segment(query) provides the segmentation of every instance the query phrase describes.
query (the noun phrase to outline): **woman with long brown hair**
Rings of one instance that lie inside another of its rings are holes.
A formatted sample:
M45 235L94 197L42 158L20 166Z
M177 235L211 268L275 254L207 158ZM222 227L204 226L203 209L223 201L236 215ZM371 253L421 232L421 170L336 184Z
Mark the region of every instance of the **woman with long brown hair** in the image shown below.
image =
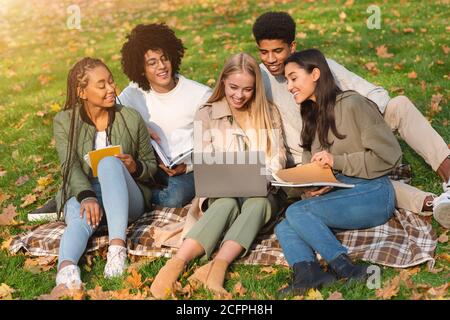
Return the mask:
M115 84L111 73L106 65L99 59L83 58L75 64L69 72L67 83L67 95L64 109L54 117L54 134L63 176L63 184L57 195L58 212L62 211L67 225L60 243L58 269L56 283L72 289L81 287L80 271L77 265L79 260L86 248L87 242L100 223L105 212L110 241L108 250L107 261L104 272L106 278L121 275L125 269L127 253L126 248L126 233L127 223L136 219L150 207L151 192L144 182L154 175L157 165L150 143L150 138L141 116L134 110L116 104ZM86 154L90 151L103 148L111 145L120 145L124 154L102 158L98 164L98 177L94 177L92 170L85 159Z
M253 151L264 151L266 156L266 167L271 171L276 171L284 167L286 159L281 130L281 120L277 107L267 100L259 67L255 59L246 53L240 53L229 58L224 66L212 95L208 101L197 113L195 119L201 130L194 132L194 152ZM240 255L247 252L258 232L278 210L277 199L270 193L268 197L207 199L207 210L186 236L181 247L175 256L169 260L156 277L151 287L152 294L157 298L168 298L177 279L189 261L204 254L209 258L218 244L220 248L213 260L197 269L189 279L190 282L199 283L218 294L228 293L223 286L227 267ZM233 134L240 131L240 135Z
M301 136L303 150L303 163L316 162L321 166L331 168L337 172L337 179L344 183L353 184L354 188L333 190L329 193L297 202L288 207L285 219L276 226L275 231L288 262L294 272L294 279L292 285L282 290L282 293L302 294L311 288L319 288L330 284L340 278L361 280L367 277L367 267L353 264L347 255L347 249L338 241L333 233L333 229L362 229L384 224L393 215L395 202L394 190L387 174L400 163L402 153L398 142L373 102L354 91L341 91L336 85L332 74L322 53L314 48L295 53L285 61L285 75L288 80L288 88L295 100L300 106L303 125ZM327 272L323 271L314 254L319 253L329 266Z

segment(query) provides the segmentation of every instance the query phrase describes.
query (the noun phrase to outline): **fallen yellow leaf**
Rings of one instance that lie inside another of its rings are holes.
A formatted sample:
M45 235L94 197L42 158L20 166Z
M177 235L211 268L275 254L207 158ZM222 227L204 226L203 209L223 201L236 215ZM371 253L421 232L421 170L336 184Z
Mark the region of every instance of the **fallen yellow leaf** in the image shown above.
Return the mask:
M323 300L323 297L319 290L315 289L310 289L307 293L305 297L306 300Z
M7 285L8 284L2 283L0 286L0 300L13 300L12 295L15 291L15 290Z

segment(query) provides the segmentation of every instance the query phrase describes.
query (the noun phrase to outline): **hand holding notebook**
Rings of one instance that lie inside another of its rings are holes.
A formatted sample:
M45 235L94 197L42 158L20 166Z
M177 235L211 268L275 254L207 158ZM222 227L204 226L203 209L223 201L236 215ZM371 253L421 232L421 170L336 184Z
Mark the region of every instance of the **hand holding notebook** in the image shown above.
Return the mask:
M155 140L151 140L151 143L158 156L166 167L170 169L174 167L178 164L182 163L190 157L193 151L193 147L183 152L172 158L171 158L165 154L163 150L160 146Z
M122 149L120 145L115 145L117 146L110 146L88 152L89 153L84 156L85 161L88 163L92 170L94 178L98 176L98 163L104 158L108 156L115 156L121 154L122 154Z

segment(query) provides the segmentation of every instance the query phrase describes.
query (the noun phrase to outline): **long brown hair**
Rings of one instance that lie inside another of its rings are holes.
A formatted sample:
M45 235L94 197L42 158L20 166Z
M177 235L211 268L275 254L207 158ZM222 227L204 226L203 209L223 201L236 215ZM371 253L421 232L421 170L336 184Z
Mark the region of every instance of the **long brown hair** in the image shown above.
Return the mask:
M249 103L249 107L253 120L253 126L256 131L263 130L268 130L267 138L264 142L264 149L270 156L272 153L272 146L275 146L275 141L273 141L273 131L272 114L278 111L277 107L269 101L266 95L263 81L260 69L256 60L250 55L246 53L240 53L232 56L226 61L218 79L217 84L214 89L212 94L207 103L212 103L222 100L225 96L225 87L224 82L227 77L234 73L246 72L254 77L255 81L254 92L251 100Z
M302 102L301 107L301 114L303 122L303 126L301 134L302 148L311 152L311 146L317 133L322 147L328 149L333 143L328 140L328 134L330 129L338 139L344 139L345 135L339 134L336 127L334 110L336 102L337 95L342 92L336 84L330 69L323 54L318 49L308 49L292 54L285 62L285 66L289 63L296 63L300 68L306 70L309 74L317 67L320 71L320 78L318 79L314 94L316 98L316 102L309 100Z
M67 79L67 87L66 100L63 109L66 110L72 110L70 120L70 126L68 136L69 141L67 147L65 161L61 164L62 176L63 180L62 185L62 204L58 215L60 215L62 209L67 200L68 192L68 182L70 178L73 158L73 154L77 152L78 135L77 120L79 116L80 110L83 106L83 102L80 97L80 91L88 86L89 78L87 72L101 66L105 67L110 73L109 69L104 62L99 59L85 57L76 63L69 71Z

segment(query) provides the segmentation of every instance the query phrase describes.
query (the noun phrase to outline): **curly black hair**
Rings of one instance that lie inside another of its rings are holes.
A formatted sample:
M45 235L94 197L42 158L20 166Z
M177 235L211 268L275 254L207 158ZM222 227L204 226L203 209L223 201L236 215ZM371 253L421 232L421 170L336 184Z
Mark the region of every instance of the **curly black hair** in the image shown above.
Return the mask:
M253 34L258 45L261 40L271 40L278 39L282 40L289 45L295 40L296 25L292 17L288 13L284 12L266 12L257 18L253 26Z
M123 45L121 51L122 56L121 61L123 71L128 77L132 81L138 84L142 89L146 91L150 90L150 85L144 74L144 59L145 53L149 50L161 50L168 58L172 66L172 77L178 72L185 50L181 39L177 38L174 32L165 23L159 24L140 24L135 27L127 37L127 41Z

